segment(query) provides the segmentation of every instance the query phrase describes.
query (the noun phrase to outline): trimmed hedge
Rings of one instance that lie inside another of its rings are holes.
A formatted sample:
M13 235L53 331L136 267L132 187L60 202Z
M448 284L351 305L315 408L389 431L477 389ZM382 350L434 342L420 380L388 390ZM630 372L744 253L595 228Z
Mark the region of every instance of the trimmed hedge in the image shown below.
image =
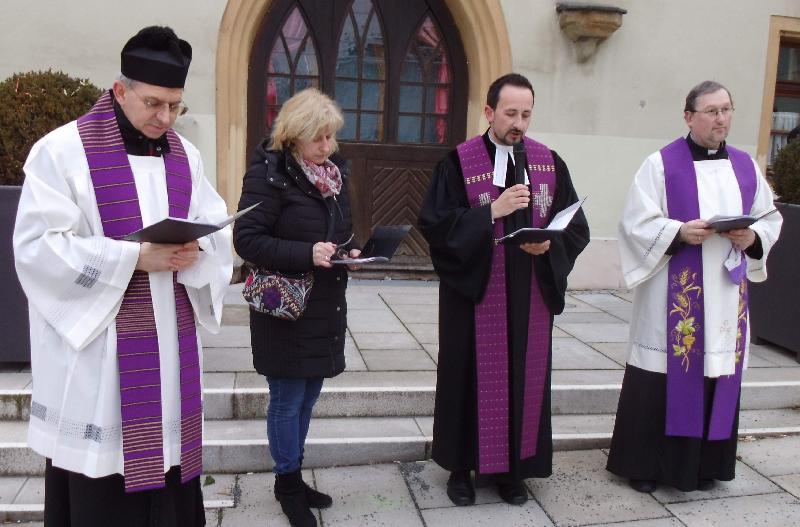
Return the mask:
M787 203L800 204L800 139L795 139L782 148L778 153L773 164L773 185L779 201Z
M0 185L21 185L24 179L23 166L32 145L43 136L54 129L73 120L87 112L100 96L102 91L87 80L74 78L62 72L47 71L17 73L0 83Z

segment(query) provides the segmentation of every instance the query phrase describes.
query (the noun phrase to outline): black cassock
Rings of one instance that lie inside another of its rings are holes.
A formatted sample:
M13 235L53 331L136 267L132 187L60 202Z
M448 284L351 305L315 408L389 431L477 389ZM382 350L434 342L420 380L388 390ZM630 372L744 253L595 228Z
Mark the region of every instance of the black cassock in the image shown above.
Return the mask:
M430 246L432 260L440 281L439 306L439 348L432 456L439 465L449 471L477 469L477 420L474 305L483 298L490 274L494 234L489 205L470 209L458 156L454 149L437 165L430 188L422 207L419 225ZM550 417L550 378L552 345L549 354L536 456L519 461L525 363L532 269L533 264L543 299L549 310L551 337L553 316L563 311L567 277L578 255L589 242L589 229L584 213L580 209L563 234L552 240L549 251L541 256L531 256L515 245L506 245L506 280L509 354L510 448L509 473L491 476L494 481L517 481L523 478L549 476L552 471L552 439ZM549 218L578 200L566 164L555 152L556 188ZM505 234L531 224L530 207L524 213L503 218ZM485 133L483 137L490 159L494 160L496 149ZM506 187L513 185L514 165L508 160Z

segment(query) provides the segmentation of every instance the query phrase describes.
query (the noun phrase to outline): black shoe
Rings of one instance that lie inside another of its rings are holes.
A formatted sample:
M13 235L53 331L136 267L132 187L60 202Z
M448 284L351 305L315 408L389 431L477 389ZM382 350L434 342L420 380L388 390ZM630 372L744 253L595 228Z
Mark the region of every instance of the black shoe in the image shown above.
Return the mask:
M452 472L447 482L447 495L454 504L458 506L466 506L475 504L475 492L471 480L469 471L458 471Z
M652 493L657 489L657 485L655 481L651 480L634 479L629 480L630 487L639 492L646 493Z
M706 479L704 478L699 480L697 490L704 491L708 491L712 489L717 485L714 479Z
M317 527L317 523L315 515L311 512L306 494L304 483L301 476L300 469L296 471L288 474L276 474L276 479L274 489L276 499L279 501L283 512L288 519L292 527Z
M503 500L508 503L514 505L522 505L528 501L528 494L525 486L521 481L510 484L498 484L498 493Z
M303 483L308 504L311 508L322 509L329 508L333 502L331 496L318 491L311 487L303 480Z

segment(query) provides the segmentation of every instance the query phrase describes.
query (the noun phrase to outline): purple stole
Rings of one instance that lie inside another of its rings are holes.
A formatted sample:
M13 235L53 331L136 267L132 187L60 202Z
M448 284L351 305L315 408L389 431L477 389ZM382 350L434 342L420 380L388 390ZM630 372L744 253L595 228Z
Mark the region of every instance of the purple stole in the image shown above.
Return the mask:
M686 245L670 258L668 269L667 328L667 380L666 435L702 438L704 429L704 303L702 246ZM743 256L741 266L730 273L732 281L739 284L740 293L736 347L736 364L734 374L720 377L716 384L708 433L708 440L724 440L731 437L739 395L747 334L747 305L746 262ZM689 145L683 137L661 149L665 173L665 183L669 218L686 222L700 217L695 169ZM726 146L740 190L743 214L748 214L752 208L756 187L756 173L749 155L737 149Z
M126 291L116 321L118 362L119 366L125 489L129 492L165 487L162 426L160 355L148 273L135 271ZM112 105L111 92L107 91L88 113L78 119L78 130L85 152L105 236L117 240L143 227L135 181ZM179 350L181 409L181 474L183 483L200 475L202 468L202 410L198 348L193 310L183 285L178 283L173 272L173 288L175 297ZM192 190L191 173L185 151L177 134L170 129L166 134L172 152L164 156L170 217L187 218Z
M505 245L495 243L492 255L492 266L485 296L475 307L478 432L478 471L485 474L509 472L509 437L509 362L507 307L505 268ZM520 453L520 460L536 455L538 434L550 343L550 313L542 298L535 272L532 272L530 309L528 328ZM490 159L482 135L459 145L457 149L470 206L474 208L490 204L499 197L501 190L493 184L494 162ZM532 191L531 209L533 227L546 226L555 189L555 168L552 153L547 147L526 137L524 141L528 163L528 175ZM499 220L494 223L494 238L503 237L503 221Z

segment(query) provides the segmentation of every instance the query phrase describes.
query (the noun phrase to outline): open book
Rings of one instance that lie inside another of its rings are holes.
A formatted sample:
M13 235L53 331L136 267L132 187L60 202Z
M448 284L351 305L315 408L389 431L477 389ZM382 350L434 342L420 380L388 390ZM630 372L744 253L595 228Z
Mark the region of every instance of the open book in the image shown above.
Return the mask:
M335 264L353 264L357 265L366 263L387 262L391 259L402 241L411 229L411 225L397 225L395 226L380 226L375 228L370 238L365 245L360 256L356 258L340 258L332 259L330 263Z
M555 215L550 223L545 228L534 228L532 227L519 229L498 239L495 239L495 243L511 244L538 243L548 240L562 233L569 224L578 210L586 199L585 197L564 209Z
M708 227L719 233L737 229L742 229L748 227L757 221L777 211L777 209L772 209L758 216L742 215L732 216L716 215L707 220Z
M127 235L123 239L127 241L180 244L195 240L219 230L230 224L259 205L259 202L232 215L220 222L215 224L194 222L190 220L169 217L151 225Z

